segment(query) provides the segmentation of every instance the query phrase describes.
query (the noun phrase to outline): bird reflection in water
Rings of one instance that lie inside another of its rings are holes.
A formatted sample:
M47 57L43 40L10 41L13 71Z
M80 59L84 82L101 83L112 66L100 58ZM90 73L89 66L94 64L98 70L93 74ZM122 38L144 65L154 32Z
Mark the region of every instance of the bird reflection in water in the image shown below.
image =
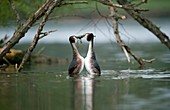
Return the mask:
M93 103L94 89L95 82L94 78L84 77L78 77L73 81L74 85L74 110L82 110L82 109L87 110L91 110L93 109L94 101Z
M98 63L97 62L93 46L93 40L95 36L91 33L86 33L86 34L78 36L70 36L69 39L72 49L73 53L73 58L71 63L70 64L68 71L70 77L73 77L74 93L74 110L92 110L94 107L94 103L93 98L94 94L95 78L96 77L101 75L101 71ZM85 59L81 56L77 48L75 43L77 39L82 39L84 36L89 43L89 46L87 54ZM85 64L86 69L88 72L89 73L87 77L79 76L82 71L84 67Z

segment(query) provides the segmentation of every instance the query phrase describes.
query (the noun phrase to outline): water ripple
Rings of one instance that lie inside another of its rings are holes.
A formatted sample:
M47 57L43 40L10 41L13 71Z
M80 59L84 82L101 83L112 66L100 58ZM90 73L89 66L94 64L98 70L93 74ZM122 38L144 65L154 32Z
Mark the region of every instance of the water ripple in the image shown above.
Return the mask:
M133 70L127 69L129 70L122 70L118 71L112 70L106 70L102 71L102 77L110 79L119 79L134 78L142 78L149 79L147 78L152 79L150 78L154 79L165 78L170 78L170 71L161 71L153 69L137 70Z

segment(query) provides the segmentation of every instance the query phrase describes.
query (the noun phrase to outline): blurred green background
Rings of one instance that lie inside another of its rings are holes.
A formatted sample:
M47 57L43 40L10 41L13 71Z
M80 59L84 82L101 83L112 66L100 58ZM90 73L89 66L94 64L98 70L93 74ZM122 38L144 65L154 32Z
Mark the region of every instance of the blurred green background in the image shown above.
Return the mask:
M95 0L86 0L90 2L88 4L72 5L65 5L59 8L56 8L53 12L52 16L61 15L59 16L65 15L69 13L71 15L83 15L87 15L92 12L96 11L96 8L100 10L102 13L103 11L105 12L107 11L107 7L101 4L96 4ZM148 17L170 17L170 0L148 0L148 3L141 6L141 7L149 9L150 11L145 14ZM22 20L24 20L28 18L31 15L42 5L45 0L13 0L14 4L15 5L17 10L20 15ZM16 24L16 18L11 8L8 0L0 0L0 25L5 25L10 24L15 22ZM132 0L135 1L142 1L140 0ZM74 1L72 0L66 0L69 1ZM92 16L96 17L95 15ZM113 0L114 2L116 1L114 0Z

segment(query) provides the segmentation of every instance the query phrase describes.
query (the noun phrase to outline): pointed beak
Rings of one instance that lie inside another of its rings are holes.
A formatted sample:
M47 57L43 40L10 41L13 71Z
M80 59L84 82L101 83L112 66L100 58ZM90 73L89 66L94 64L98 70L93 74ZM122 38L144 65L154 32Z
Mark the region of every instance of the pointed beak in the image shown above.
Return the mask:
M76 36L77 39L81 39L86 35L84 34L85 35Z
M77 36L75 36L77 40L78 38L80 41L83 37L88 38L86 37L90 34L88 33L85 34ZM95 35L94 37L96 37Z

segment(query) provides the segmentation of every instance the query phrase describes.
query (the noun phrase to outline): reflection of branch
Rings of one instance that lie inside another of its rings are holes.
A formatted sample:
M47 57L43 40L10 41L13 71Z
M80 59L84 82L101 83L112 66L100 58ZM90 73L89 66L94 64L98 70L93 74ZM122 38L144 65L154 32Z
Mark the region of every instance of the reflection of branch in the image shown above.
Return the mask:
M8 0L11 6L12 10L13 10L15 15L17 19L17 23L20 24L21 18L20 20L20 16L16 9L16 8L13 3L13 0Z

